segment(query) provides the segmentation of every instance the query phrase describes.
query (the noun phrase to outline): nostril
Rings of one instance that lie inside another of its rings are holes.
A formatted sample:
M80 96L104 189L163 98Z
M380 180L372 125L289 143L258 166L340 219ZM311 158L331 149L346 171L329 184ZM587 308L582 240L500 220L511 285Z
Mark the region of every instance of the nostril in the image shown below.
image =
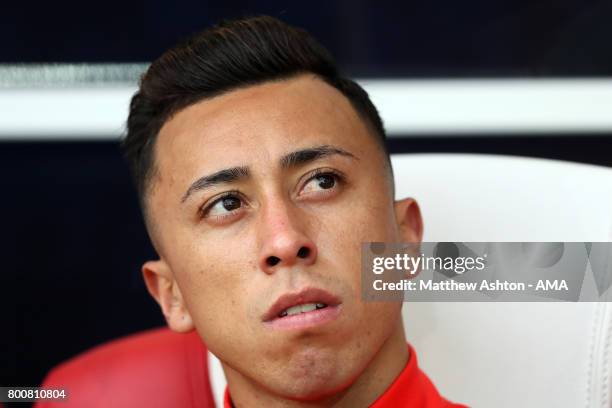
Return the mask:
M305 258L309 256L310 250L309 249L305 247L301 247L298 252L297 255L299 258Z
M266 259L266 263L270 266L274 266L280 262L280 258L279 258L275 256L271 256Z

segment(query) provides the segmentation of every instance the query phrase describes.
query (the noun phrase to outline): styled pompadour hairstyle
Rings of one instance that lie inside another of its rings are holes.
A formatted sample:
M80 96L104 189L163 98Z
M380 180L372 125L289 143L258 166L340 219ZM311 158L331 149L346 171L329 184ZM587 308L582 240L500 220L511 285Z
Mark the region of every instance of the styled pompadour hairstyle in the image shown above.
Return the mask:
M135 182L143 212L146 212L145 196L154 172L154 146L158 133L166 121L175 113L201 100L219 95L226 92L270 81L287 79L300 74L312 73L341 92L350 102L359 115L367 124L388 157L382 120L365 90L355 82L342 76L329 52L305 31L268 16L258 16L223 22L197 34L167 51L151 64L140 80L139 89L132 98L127 123L127 134L122 143L122 148Z

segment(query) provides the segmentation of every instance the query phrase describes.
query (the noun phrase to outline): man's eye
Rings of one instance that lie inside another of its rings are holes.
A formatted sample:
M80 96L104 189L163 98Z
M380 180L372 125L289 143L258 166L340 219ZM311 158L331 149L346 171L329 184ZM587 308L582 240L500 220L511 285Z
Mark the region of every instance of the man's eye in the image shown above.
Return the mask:
M219 199L206 209L204 216L222 216L228 213L236 210L242 206L240 198L233 196L227 196Z
M337 180L337 176L331 173L323 173L315 176L308 181L304 187L303 190L304 193L308 193L323 190L327 190L332 188L336 186Z

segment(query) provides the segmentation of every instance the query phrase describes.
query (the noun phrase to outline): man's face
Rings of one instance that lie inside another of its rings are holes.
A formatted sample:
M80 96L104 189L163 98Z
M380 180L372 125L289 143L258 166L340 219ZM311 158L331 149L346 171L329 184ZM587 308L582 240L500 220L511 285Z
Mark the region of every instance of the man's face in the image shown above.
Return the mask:
M400 241L385 156L367 126L341 93L314 76L306 75L283 81L271 82L235 91L191 105L170 118L159 133L155 154L156 171L148 201L153 234L161 259L156 266L172 284L172 301L183 309L210 350L232 371L278 395L300 398L334 392L349 385L360 374L400 322L400 305L396 303L363 303L360 297L360 249L362 241Z

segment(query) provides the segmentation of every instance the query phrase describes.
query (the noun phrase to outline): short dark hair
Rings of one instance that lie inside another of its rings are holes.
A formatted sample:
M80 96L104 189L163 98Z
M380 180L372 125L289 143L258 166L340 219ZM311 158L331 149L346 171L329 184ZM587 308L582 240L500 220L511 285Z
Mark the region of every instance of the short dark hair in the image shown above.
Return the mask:
M376 136L388 159L383 122L365 90L355 82L342 76L329 52L305 31L268 16L258 16L223 22L194 35L166 52L153 62L141 78L138 90L132 98L127 123L127 134L122 143L122 148L133 175L143 211L146 213L145 197L154 171L154 146L157 135L164 124L173 114L197 102L229 91L270 81L286 79L304 73L313 73L347 97L362 119L364 119Z

